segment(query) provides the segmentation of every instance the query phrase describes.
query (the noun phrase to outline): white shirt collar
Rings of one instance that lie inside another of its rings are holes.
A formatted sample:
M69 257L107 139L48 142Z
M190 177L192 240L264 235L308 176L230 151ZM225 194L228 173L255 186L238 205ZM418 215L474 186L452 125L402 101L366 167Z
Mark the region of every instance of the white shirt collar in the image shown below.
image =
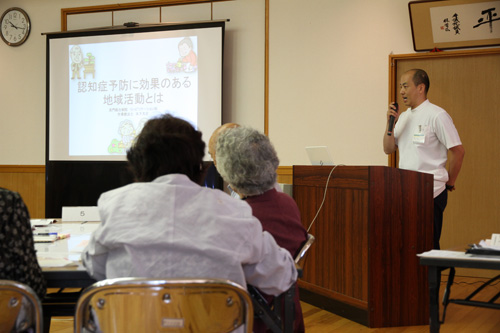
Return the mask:
M410 110L413 112L423 109L421 108L425 108L430 102L427 98L425 101L420 104L420 105L413 109Z

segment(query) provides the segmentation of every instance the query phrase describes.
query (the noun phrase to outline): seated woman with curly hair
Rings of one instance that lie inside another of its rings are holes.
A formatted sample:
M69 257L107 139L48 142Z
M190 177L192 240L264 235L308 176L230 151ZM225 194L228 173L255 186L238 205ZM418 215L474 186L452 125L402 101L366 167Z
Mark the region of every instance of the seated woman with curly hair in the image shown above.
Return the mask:
M272 234L279 246L286 248L293 257L297 255L300 248L307 238L307 232L301 223L300 212L293 198L284 193L276 191L275 186L277 176L276 172L279 162L276 152L268 137L256 130L246 127L237 127L224 130L219 136L216 145L217 167L222 177L239 196L252 207L253 215L259 219L262 224L264 230ZM295 311L294 332L304 332L304 325L297 286L295 294ZM263 324L255 320L254 327L255 332L264 331ZM272 297L267 297L268 301L272 301Z

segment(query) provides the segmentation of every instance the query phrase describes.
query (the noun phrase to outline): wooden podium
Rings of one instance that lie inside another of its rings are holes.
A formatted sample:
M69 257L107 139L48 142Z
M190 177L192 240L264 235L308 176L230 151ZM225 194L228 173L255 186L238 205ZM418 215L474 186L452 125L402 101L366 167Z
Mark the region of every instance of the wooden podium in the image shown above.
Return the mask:
M419 265L417 254L433 249L433 175L382 166L337 166L331 174L323 207L309 231L317 239L309 251L302 278L299 282L301 299L312 304L370 327L414 326L429 324L429 299L426 267ZM293 166L293 195L300 209L303 225L308 228L323 200L326 182L334 166Z

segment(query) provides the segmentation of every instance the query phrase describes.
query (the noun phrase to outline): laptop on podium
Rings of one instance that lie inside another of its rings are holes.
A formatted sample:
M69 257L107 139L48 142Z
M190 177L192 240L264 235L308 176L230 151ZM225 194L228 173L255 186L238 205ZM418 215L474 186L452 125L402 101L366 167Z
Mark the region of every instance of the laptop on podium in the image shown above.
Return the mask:
M306 149L310 161L312 165L334 165L333 160L331 156L327 147L328 146L309 146L304 148Z

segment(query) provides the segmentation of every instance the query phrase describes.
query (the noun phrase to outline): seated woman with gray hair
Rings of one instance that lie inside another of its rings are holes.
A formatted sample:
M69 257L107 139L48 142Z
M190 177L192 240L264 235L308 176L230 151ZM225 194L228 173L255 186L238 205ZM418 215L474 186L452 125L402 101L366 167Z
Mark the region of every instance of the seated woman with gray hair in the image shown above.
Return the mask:
M222 177L231 187L236 192L251 206L253 215L259 219L262 224L264 230L272 234L279 246L288 250L294 258L307 238L307 232L301 222L300 213L296 203L289 195L277 191L274 187L277 177L276 170L279 164L279 160L276 152L268 137L256 130L246 127L237 127L226 130L219 135L216 146L217 166ZM304 327L297 286L294 300L295 308L294 332L304 332ZM254 322L255 333L259 331L260 323Z

